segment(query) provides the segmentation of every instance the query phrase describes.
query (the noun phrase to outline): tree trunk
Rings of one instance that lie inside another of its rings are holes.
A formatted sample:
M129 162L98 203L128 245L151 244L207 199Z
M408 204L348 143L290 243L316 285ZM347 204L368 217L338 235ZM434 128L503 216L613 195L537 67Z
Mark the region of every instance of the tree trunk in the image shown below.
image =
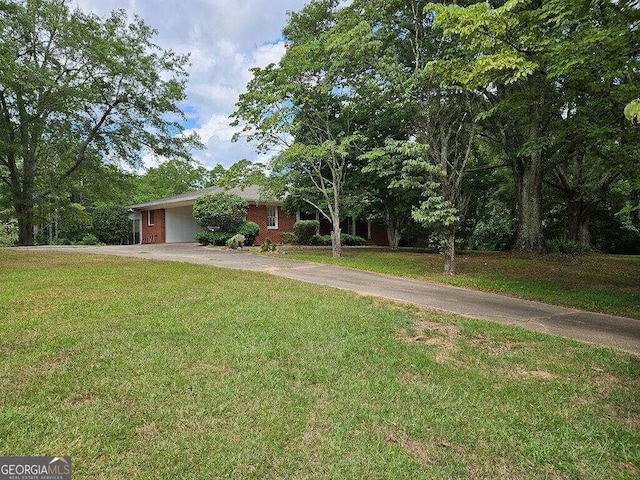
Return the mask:
M445 253L445 261L444 274L452 276L456 274L456 268L455 239L455 232L451 232L447 234L447 245Z
M386 223L387 227L386 229L389 245L393 250L397 250L401 239L400 224L400 220L392 216L387 213Z
M589 226L592 208L586 206L581 202L577 202L567 201L568 225L568 240L569 240L585 247L590 248L590 239Z
M640 232L640 191L637 189L633 189L631 193L631 197L632 207L631 214L631 220L634 227Z
M15 207L18 223L18 246L32 246L34 243L33 206L22 203L17 203Z
M332 254L333 258L341 258L341 230L339 222L333 221L333 227L331 232L332 246Z
M590 215L589 217L584 218L581 223L579 227L578 236L578 243L583 246L589 249L591 248L590 236L589 227Z
M332 228L331 234L332 244L332 254L333 258L341 258L341 239L340 216L340 198L338 189L334 188L333 195L333 208L331 212ZM333 182L335 186L338 182L338 176L334 173Z
M523 159L517 160L514 165L514 175L519 212L518 232L515 249L525 252L545 253L547 248L542 229L542 154L538 152L531 155L527 161Z
M399 243L401 239L401 235L397 227L398 226L387 226L387 234L389 245L392 250L397 250L399 246Z

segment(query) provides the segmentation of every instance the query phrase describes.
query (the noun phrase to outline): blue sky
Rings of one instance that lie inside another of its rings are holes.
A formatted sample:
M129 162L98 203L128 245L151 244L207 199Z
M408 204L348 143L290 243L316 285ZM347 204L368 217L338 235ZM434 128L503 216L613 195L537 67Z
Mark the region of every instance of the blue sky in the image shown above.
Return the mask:
M191 57L190 78L187 90L187 101L181 106L187 116L186 127L197 131L206 147L204 151L194 152L194 157L206 167L212 167L217 164L227 167L239 160L245 158L255 161L264 161L265 157L258 156L250 145L243 141L232 143L231 138L235 131L229 125L229 116L234 110L234 105L251 77L249 69L278 61L284 52L284 44L281 37L281 31L287 20L287 12L301 10L307 0L126 0L73 0L82 9L103 16L115 9L123 9L131 15L137 14L148 24L159 31L155 42L163 48L171 49L181 54L189 53ZM149 156L144 161L149 166L156 165L159 160Z

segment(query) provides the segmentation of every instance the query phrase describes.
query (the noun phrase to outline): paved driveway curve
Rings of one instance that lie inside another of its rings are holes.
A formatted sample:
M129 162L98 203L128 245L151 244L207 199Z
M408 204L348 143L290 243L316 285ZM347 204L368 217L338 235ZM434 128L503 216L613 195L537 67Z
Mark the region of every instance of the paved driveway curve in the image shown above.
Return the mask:
M156 244L154 245L66 247L22 247L70 252L114 255L209 265L218 267L263 272L288 278L352 291L362 294L382 297L472 317L557 335L597 344L619 348L640 356L640 320L600 314L524 300L462 288L374 273L348 268L290 260L278 257L257 255L246 252L208 249L196 244Z

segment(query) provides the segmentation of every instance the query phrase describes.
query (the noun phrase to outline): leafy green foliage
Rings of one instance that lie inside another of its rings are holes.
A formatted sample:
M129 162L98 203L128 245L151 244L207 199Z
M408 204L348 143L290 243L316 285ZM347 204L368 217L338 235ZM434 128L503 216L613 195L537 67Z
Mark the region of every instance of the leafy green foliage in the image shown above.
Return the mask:
M543 180L547 181L562 192L570 218L568 236L587 245L590 214L610 191L615 181L637 158L638 139L634 137L633 127L623 121L623 110L630 98L636 97L640 81L639 58L634 53L640 44L640 36L635 26L640 18L640 12L632 2L602 1L595 7L585 0L554 0L539 2L509 1L503 2L475 2L468 6L438 2L428 4L425 9L435 15L434 26L459 42L459 48L455 55L429 62L427 70L442 76L448 82L476 93L484 99L485 109L478 117L487 136L501 146L512 168L518 203L519 225L516 248L528 251L545 251L545 242L542 234L543 208ZM631 120L638 113L633 102L627 106L626 113Z
M244 187L250 185L263 185L268 183L265 172L266 166L258 162L253 162L246 159L242 159L232 165L226 170L218 164L212 173L215 177L211 182L211 184L225 188Z
M341 244L348 246L361 246L366 244L366 240L360 236L342 233L341 236ZM310 238L308 244L318 246L328 246L332 244L331 235L320 235L316 234Z
M73 243L72 241L66 238L62 237L56 237L58 238L54 238L51 242L51 245L58 245L56 246L65 245L72 245ZM42 240L40 240L43 241L42 245L46 242Z
M353 162L362 138L355 130L355 112L350 103L352 92L341 83L349 66L349 61L343 57L345 46L333 38L331 28L336 22L338 1L314 1L290 18L284 30L287 37L287 51L278 64L252 70L253 76L247 87L247 92L241 95L233 116L234 124L243 127L240 134L256 144L259 151L265 151L277 146L283 151L270 163L276 187L286 187L289 194L312 207L333 225L334 255L340 256L340 222L344 199L344 185L350 173L358 171ZM310 34L309 28L317 33Z
M202 231L197 233L194 237L196 241L205 246L210 245L226 245L233 236L234 235L229 233L223 232L215 232L215 233L208 231Z
M297 239L297 242L304 245L310 244L311 238L316 235L319 229L319 222L316 220L298 220L294 225L294 233Z
M446 236L448 258L453 259L457 237L475 225L478 248L509 248L542 253L546 250L545 235L547 214L564 201L568 219L562 226L568 238L588 244L591 216L621 182L639 183L636 165L640 150L640 129L624 120L623 107L638 95L640 80L640 37L640 11L633 2L607 0L595 3L584 0L427 2L420 0L357 0L342 2L315 0L291 16L286 28L287 52L281 63L256 70L247 92L241 97L234 119L262 151L278 145L283 153L271 163L280 192L290 188L288 203L298 208L306 204L336 225L340 216L365 214L385 222L390 243L395 246L415 221ZM476 199L469 177L482 169L510 167L510 178L500 176L496 189L509 190L517 220L517 237L511 241L508 223L486 217L492 209L486 198ZM629 117L637 116L636 103L632 102L626 112Z
M298 239L297 235L293 232L280 232L280 236L284 244L294 244L298 243Z
M237 231L237 233L243 235L245 238L245 245L250 246L254 245L256 239L259 234L260 230L259 226L257 223L249 221L245 221Z
M221 232L216 232L214 236L215 244L216 245L226 245L227 243L234 235L233 233L224 232L220 231Z
M471 247L479 250L502 251L510 249L513 245L515 238L516 220L510 209L498 200L492 199L488 203L486 212L478 221L475 225L470 241Z
M131 224L127 210L123 207L117 206L102 206L95 209L92 213L92 217L93 229L96 236L101 242L108 244L121 244L126 242L127 238L131 231Z
M68 208L64 209L64 213L59 220L60 225L58 235L63 238L68 239L70 243L75 243L81 241L83 238L92 233L92 221L91 217L83 206L78 204L71 204Z
M640 123L640 99L635 99L626 105L624 112L625 117L630 121L634 123Z
M223 192L219 193L213 193L199 197L195 202L193 208L193 215L198 224L204 227L212 226L218 226L222 232L235 232L240 228L245 220L248 209L248 202L237 195L229 192Z
M347 246L362 246L366 244L366 240L362 237L356 235L346 234L342 233L344 234L341 234L341 243Z
M5 68L0 69L0 84L2 88L0 143L0 177L10 188L11 199L18 218L20 244L33 244L34 210L46 197L64 187L66 182L76 177L82 165L95 160L100 163L119 158L135 166L148 149L167 157L190 158L190 149L201 145L194 135L182 135L181 112L177 105L185 98L188 58L159 48L153 41L155 31L136 17L130 22L124 10L114 10L108 18L87 14L65 2L54 0L29 1L17 0L0 9L0 59Z
M323 235L315 234L309 241L309 245L320 246L327 246L331 245L331 236L329 235Z
M215 242L215 237L213 232L207 231L200 231L195 234L194 239L201 244L206 246L207 245L214 244Z
M8 247L15 246L18 241L18 227L16 221L8 221L0 223L0 247Z
M412 209L412 216L415 221L425 226L435 227L441 229L445 229L459 221L458 211L455 205L441 194L441 187L446 178L446 172L441 165L433 163L428 157L429 146L415 142L387 140L385 146L373 150L368 156L373 162L367 170L375 168L379 169L392 158L401 162L402 166L399 176L395 176L389 184L389 188L402 188L419 191L421 198L420 205Z
M549 252L575 256L580 255L585 255L590 252L589 248L583 244L570 240L565 237L555 238L548 241Z
M277 247L277 245L269 238L271 237L266 237L265 240L261 246L261 251L266 253L267 252L272 252L276 251Z
M246 238L241 234L237 234L233 236L228 240L227 239L226 245L228 248L235 249L240 248L245 244Z
M89 234L82 238L78 243L78 244L83 245L97 245L101 242L100 241L95 235L91 234Z
M161 198L171 196L206 187L208 173L205 168L199 165L194 165L192 160L172 159L156 167L149 168L137 181L137 190L134 197L135 203L140 203Z

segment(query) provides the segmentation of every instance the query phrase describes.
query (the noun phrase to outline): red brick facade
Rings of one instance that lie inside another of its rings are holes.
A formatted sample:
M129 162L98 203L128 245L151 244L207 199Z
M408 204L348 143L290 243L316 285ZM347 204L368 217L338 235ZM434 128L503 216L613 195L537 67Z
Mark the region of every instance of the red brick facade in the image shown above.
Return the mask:
M389 245L388 238L385 226L372 220L369 227L367 220L358 220L356 223L355 234L365 239L368 245L387 246ZM324 218L321 218L320 223L320 235L330 235L332 228L331 223ZM345 219L340 225L342 233L353 234L353 221L350 219Z
M371 227L371 238L368 239L368 243L375 245L382 246L388 246L389 242L386 227L377 223L372 222Z
M142 232L142 243L166 243L166 220L165 209L156 209L158 210L145 211L141 212L142 216L141 220ZM150 212L153 212L153 225L149 224L149 220Z
M263 205L257 205L253 204L249 206L247 214L247 220L258 224L260 231L255 243L260 246L268 236L273 243L283 243L279 232L293 232L293 226L296 221L296 217L287 215L284 212L278 205L277 210L277 228L272 229L267 227L267 206Z
M250 204L247 214L247 220L258 224L260 231L256 239L256 245L261 245L268 236L273 243L282 243L281 232L293 232L294 225L297 220L296 215L287 215L280 206L275 207L277 211L277 228L267 228L267 205ZM149 225L149 217L150 211L141 211L141 235L142 243L166 243L166 209L151 210L153 217L153 225ZM371 237L367 239L369 244L382 245L388 245L385 227L372 222L370 231ZM367 222L356 222L356 233L364 238L368 237L368 227ZM324 219L321 223L321 233L326 234L330 233L330 225ZM351 233L353 227L347 224L343 226L343 233Z

